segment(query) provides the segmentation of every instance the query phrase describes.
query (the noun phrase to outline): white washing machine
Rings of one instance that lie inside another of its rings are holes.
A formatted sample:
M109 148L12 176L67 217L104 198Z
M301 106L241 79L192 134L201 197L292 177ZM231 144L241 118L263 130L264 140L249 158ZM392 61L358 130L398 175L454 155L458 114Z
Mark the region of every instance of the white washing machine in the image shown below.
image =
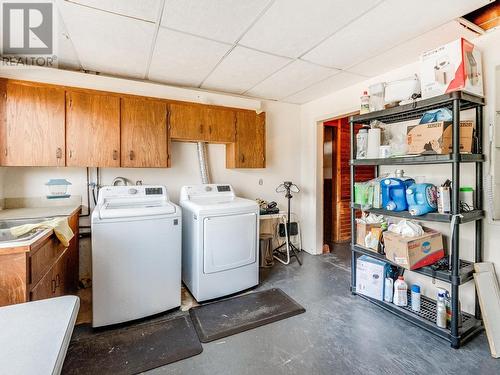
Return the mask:
M143 186L106 186L99 190L98 202L92 214L92 261L93 289L92 293L93 309L93 328L128 321L159 313L180 306L181 298L181 208L169 201L166 188L162 186Z
M228 295L257 285L259 280L258 255L259 221L259 207L255 201L236 197L231 185L211 184L202 185L186 186L181 189L180 204L183 211L183 260L182 275L183 281L197 301L204 301Z

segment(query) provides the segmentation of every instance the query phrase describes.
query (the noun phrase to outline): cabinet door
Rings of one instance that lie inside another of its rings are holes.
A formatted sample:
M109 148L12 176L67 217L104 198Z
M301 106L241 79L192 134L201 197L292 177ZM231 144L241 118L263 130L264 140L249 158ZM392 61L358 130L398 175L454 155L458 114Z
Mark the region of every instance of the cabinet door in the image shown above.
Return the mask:
M55 297L66 294L67 288L67 276L66 276L68 264L68 252L67 248L61 255L53 266L45 275L32 289L30 293L30 300L32 301Z
M66 112L67 166L110 167L120 167L120 98L96 93L74 92L68 92L66 100L67 111Z
M168 167L169 156L168 151L167 108L166 103L158 101L130 98L121 98L121 167Z
M1 138L1 147L0 164L6 166L65 166L64 156L65 144L65 90L48 86L34 86L10 81L3 84L4 94L5 117L1 124L3 128L0 132Z
M236 142L228 145L226 151L226 164L227 168L265 168L266 164L265 151L265 113L257 114L253 112L245 111L239 111L236 115Z
M208 135L203 124L203 108L201 105L197 105L173 103L169 105L169 116L170 136L172 140L189 141L208 141Z
M203 122L205 130L208 134L208 138L209 142L220 143L231 143L235 141L236 127L235 111L209 107L204 109L203 114Z

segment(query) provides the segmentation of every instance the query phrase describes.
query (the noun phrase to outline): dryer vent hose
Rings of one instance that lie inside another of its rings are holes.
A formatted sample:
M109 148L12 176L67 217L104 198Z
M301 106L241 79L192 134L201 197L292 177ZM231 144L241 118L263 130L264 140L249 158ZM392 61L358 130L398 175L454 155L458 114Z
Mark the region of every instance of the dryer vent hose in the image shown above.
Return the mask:
M197 149L199 166L201 179L202 180L202 184L210 184L210 178L208 168L208 162L206 148L206 143L202 142L197 142Z

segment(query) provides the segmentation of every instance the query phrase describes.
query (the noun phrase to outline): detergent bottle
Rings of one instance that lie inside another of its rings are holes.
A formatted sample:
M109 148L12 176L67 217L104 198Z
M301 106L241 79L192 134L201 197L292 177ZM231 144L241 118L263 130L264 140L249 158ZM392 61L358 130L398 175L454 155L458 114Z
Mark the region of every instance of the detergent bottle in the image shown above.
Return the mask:
M423 215L437 210L437 189L434 185L427 183L415 183L407 188L406 193L406 198L408 205L408 209L410 214L416 216Z
M381 180L380 185L382 196L382 208L392 211L404 211L408 209L408 206L406 198L406 190L416 182L411 178L404 177L404 170L395 170L395 177L389 177Z

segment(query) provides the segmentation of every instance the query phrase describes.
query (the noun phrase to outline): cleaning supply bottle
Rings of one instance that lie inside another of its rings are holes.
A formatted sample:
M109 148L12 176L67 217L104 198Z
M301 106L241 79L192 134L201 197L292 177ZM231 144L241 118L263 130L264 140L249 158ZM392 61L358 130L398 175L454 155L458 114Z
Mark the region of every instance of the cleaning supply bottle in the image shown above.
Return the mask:
M436 323L438 327L442 328L446 328L447 326L447 315L446 308L445 293L446 291L442 289L438 289L437 301L436 310Z
M358 132L356 136L356 159L362 159L367 157L368 137L368 130L367 128L363 128L358 131Z
M416 183L409 186L406 191L406 198L408 205L408 210L411 215L416 216L423 215L437 210L437 191L436 187L432 184L426 183Z
M360 98L361 105L360 106L360 114L365 114L370 112L370 96L369 96L367 91L364 91L362 96Z
M404 176L404 170L395 170L395 177L390 177L382 179L380 183L382 198L382 208L392 211L404 211L408 209L408 204L406 198L406 189L415 183L414 179L410 178Z
M384 283L384 301L391 303L393 302L394 280L390 277L386 277Z
M421 308L421 295L420 286L416 284L413 284L411 288L411 307L413 311L419 312Z
M407 306L408 302L408 298L407 294L408 288L407 284L404 280L404 276L399 276L398 279L394 284L394 290L393 303L398 306L404 307Z

